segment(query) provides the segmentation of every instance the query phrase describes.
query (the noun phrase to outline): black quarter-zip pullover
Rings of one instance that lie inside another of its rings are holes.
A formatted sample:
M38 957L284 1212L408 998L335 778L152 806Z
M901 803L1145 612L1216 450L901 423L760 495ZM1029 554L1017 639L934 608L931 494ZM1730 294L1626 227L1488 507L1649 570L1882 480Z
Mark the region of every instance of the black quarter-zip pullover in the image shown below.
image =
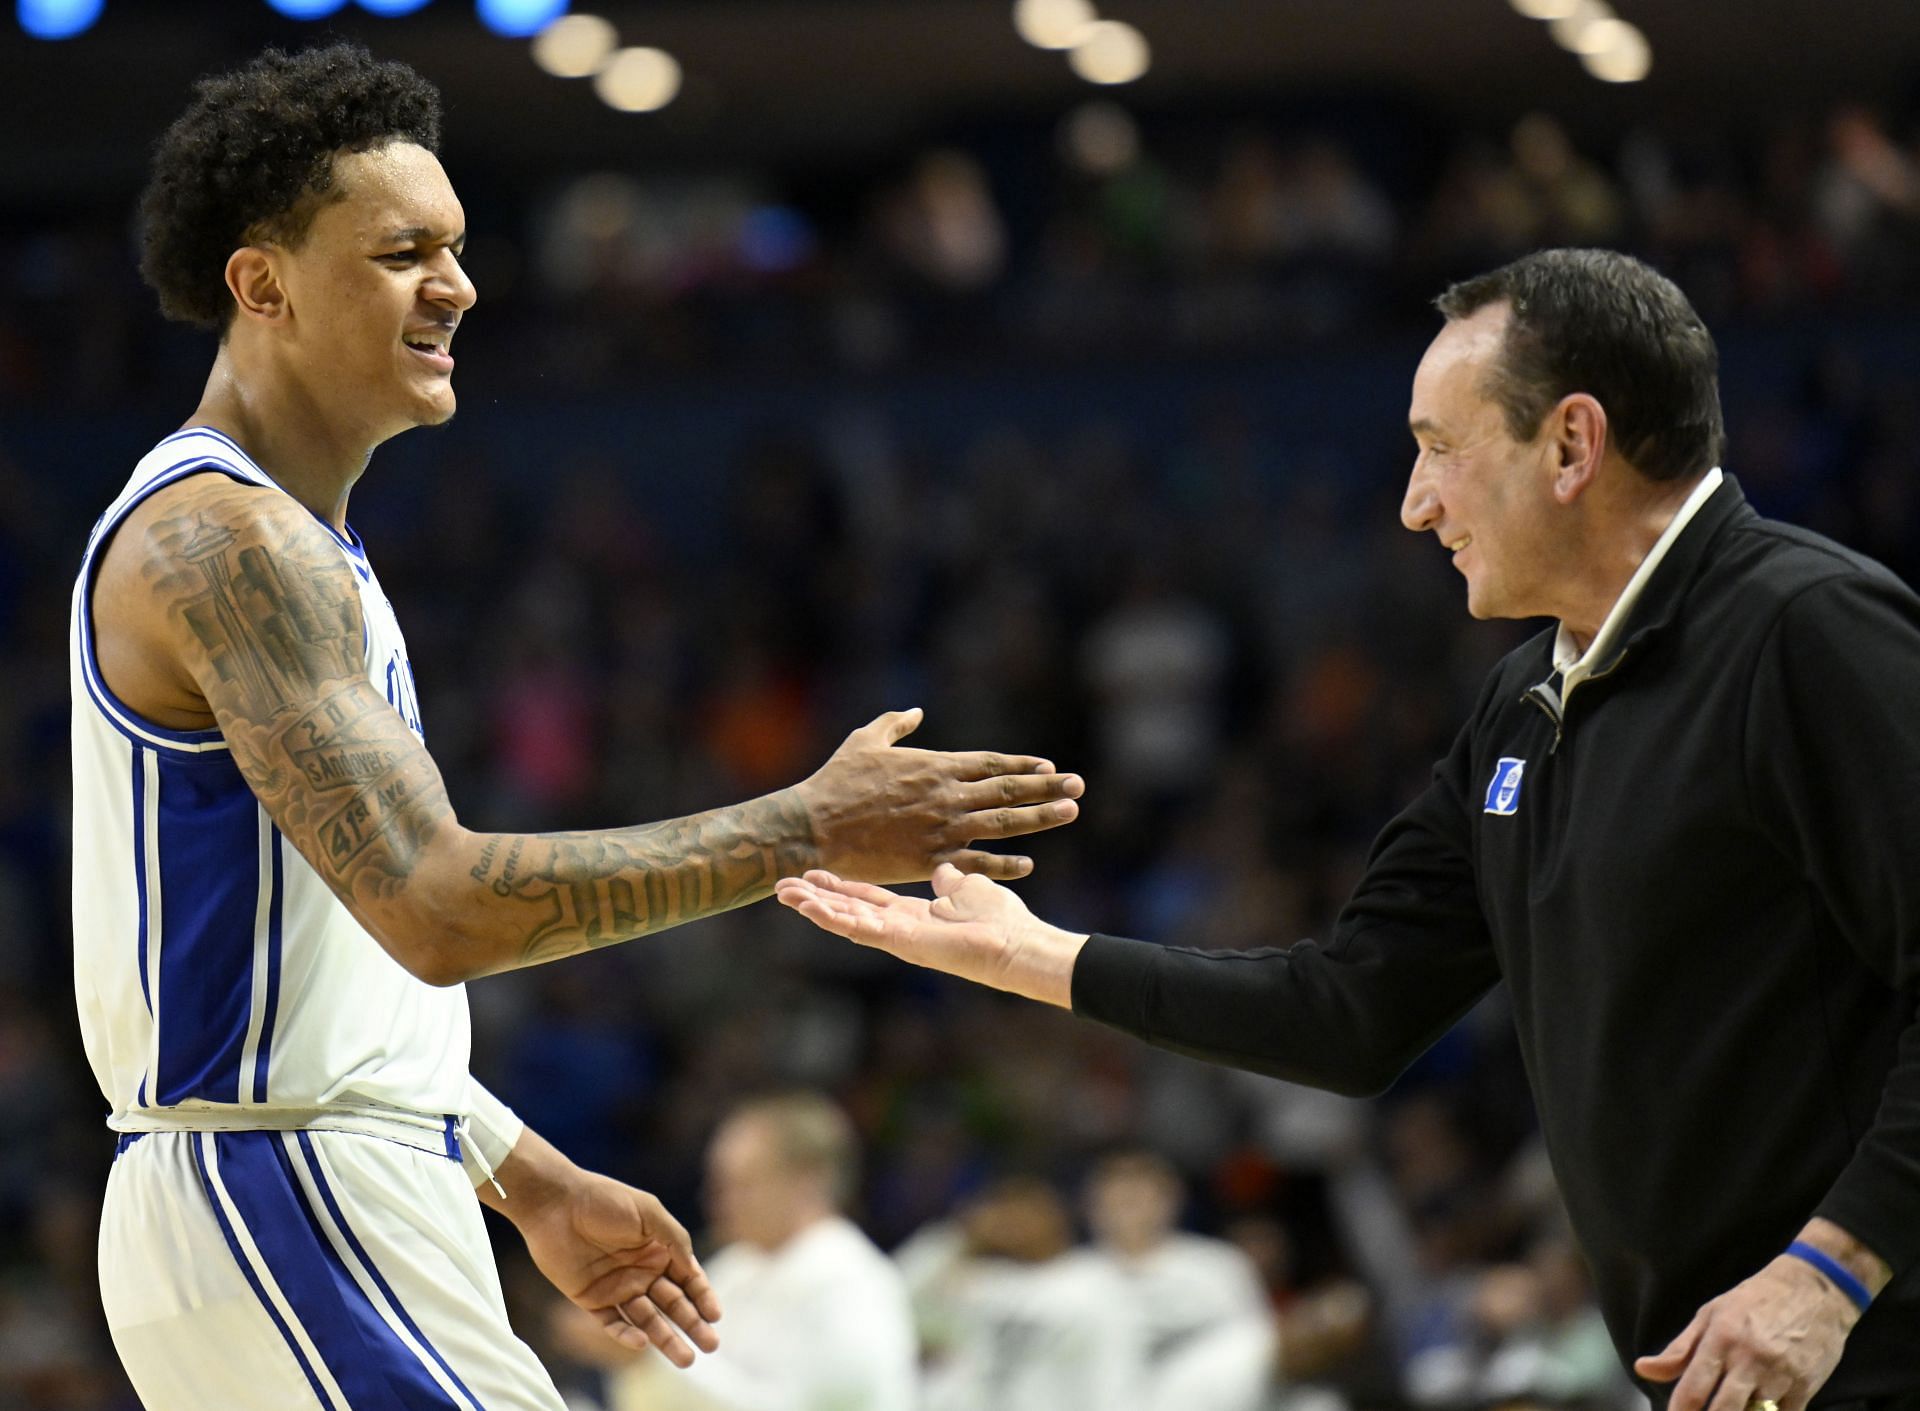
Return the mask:
M1095 935L1081 952L1072 981L1074 1010L1168 1048L1348 1094L1378 1093L1497 983L1505 982L1553 1166L1622 1361L1661 1350L1703 1304L1759 1270L1816 1214L1830 1218L1890 1262L1896 1277L1857 1326L1818 1402L1920 1390L1920 601L1886 569L1815 535L1758 517L1729 477L1678 534L1632 609L1619 644L1562 703L1552 690L1551 630L1498 664L1428 789L1384 829L1328 943L1213 953Z

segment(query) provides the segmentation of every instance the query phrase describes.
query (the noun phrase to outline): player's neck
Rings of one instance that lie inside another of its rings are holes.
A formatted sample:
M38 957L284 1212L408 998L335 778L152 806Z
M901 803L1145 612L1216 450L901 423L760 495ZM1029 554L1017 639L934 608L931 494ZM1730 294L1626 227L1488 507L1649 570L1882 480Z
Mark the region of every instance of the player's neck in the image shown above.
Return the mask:
M226 344L222 345L200 402L186 424L208 426L230 436L280 487L338 530L344 530L349 493L366 467L373 446L364 433L343 430L296 379L277 376L272 368L248 367L243 376Z

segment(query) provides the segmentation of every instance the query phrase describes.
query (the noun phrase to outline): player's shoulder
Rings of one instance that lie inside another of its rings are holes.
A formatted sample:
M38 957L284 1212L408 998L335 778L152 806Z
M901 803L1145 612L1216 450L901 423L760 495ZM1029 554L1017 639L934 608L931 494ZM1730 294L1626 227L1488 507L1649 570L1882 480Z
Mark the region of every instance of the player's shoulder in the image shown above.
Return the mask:
M280 489L235 477L211 462L201 470L181 476L153 490L128 511L109 547L100 572L135 571L150 581L198 564L217 564L246 571L248 566L278 565L278 578L322 584L350 584L351 576L334 539L311 511Z

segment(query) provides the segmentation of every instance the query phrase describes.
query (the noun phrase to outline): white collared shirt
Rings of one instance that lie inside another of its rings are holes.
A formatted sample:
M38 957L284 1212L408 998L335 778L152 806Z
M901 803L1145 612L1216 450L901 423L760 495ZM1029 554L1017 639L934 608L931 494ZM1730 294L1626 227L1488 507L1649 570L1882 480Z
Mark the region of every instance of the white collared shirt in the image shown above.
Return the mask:
M1723 471L1716 466L1701 479L1637 568L1584 653L1579 651L1573 636L1564 622L1559 626L1553 648L1553 664L1562 677L1561 701L1610 653L1647 582L1688 523L1723 482Z

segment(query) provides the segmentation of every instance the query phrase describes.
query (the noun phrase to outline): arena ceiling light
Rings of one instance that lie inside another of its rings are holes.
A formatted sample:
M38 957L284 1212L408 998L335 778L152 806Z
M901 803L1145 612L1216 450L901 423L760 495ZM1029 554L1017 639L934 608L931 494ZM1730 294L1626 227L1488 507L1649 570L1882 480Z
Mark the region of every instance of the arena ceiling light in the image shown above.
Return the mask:
M100 16L104 0L18 0L16 11L19 24L28 35L45 40L59 40L75 37L91 27Z
M1616 83L1636 82L1646 77L1651 68L1651 51L1649 42L1638 28L1625 21L1613 19L1594 26L1586 36L1596 47L1582 51L1582 63L1592 76L1605 82Z
M1618 17L1606 0L1508 0L1516 12L1528 18L1545 21L1556 43L1577 56L1592 77L1608 83L1628 83L1643 80L1651 70L1651 46L1642 30Z
M423 7L432 0L356 0L361 8L379 17L395 17L411 13Z
M268 0L269 7L283 15L296 20L313 20L327 16L344 7L345 0Z
M632 47L618 50L594 78L595 89L608 105L624 112L652 112L664 107L677 95L681 85L681 68L677 61L663 50L647 47Z
M1099 18L1090 0L1016 0L1013 9L1013 25L1022 39L1035 47L1051 50L1069 50L1082 43Z
M1581 0L1510 0L1513 9L1525 18L1542 21L1563 19L1574 13Z
M534 61L548 74L562 78L584 78L600 72L618 45L617 31L611 22L597 15L574 13L559 17L540 31L532 43Z
M1151 61L1151 50L1143 34L1133 26L1119 20L1099 20L1092 25L1083 39L1069 52L1068 60L1075 73L1087 81L1104 85L1118 85L1135 81L1147 72Z
M531 38L568 10L568 0L476 0L476 10L481 21L496 34L511 38Z
M1614 11L1604 0L1581 0L1572 13L1548 23L1549 30L1556 42L1569 51L1578 54L1592 52L1593 40L1589 34L1603 24L1616 18Z

